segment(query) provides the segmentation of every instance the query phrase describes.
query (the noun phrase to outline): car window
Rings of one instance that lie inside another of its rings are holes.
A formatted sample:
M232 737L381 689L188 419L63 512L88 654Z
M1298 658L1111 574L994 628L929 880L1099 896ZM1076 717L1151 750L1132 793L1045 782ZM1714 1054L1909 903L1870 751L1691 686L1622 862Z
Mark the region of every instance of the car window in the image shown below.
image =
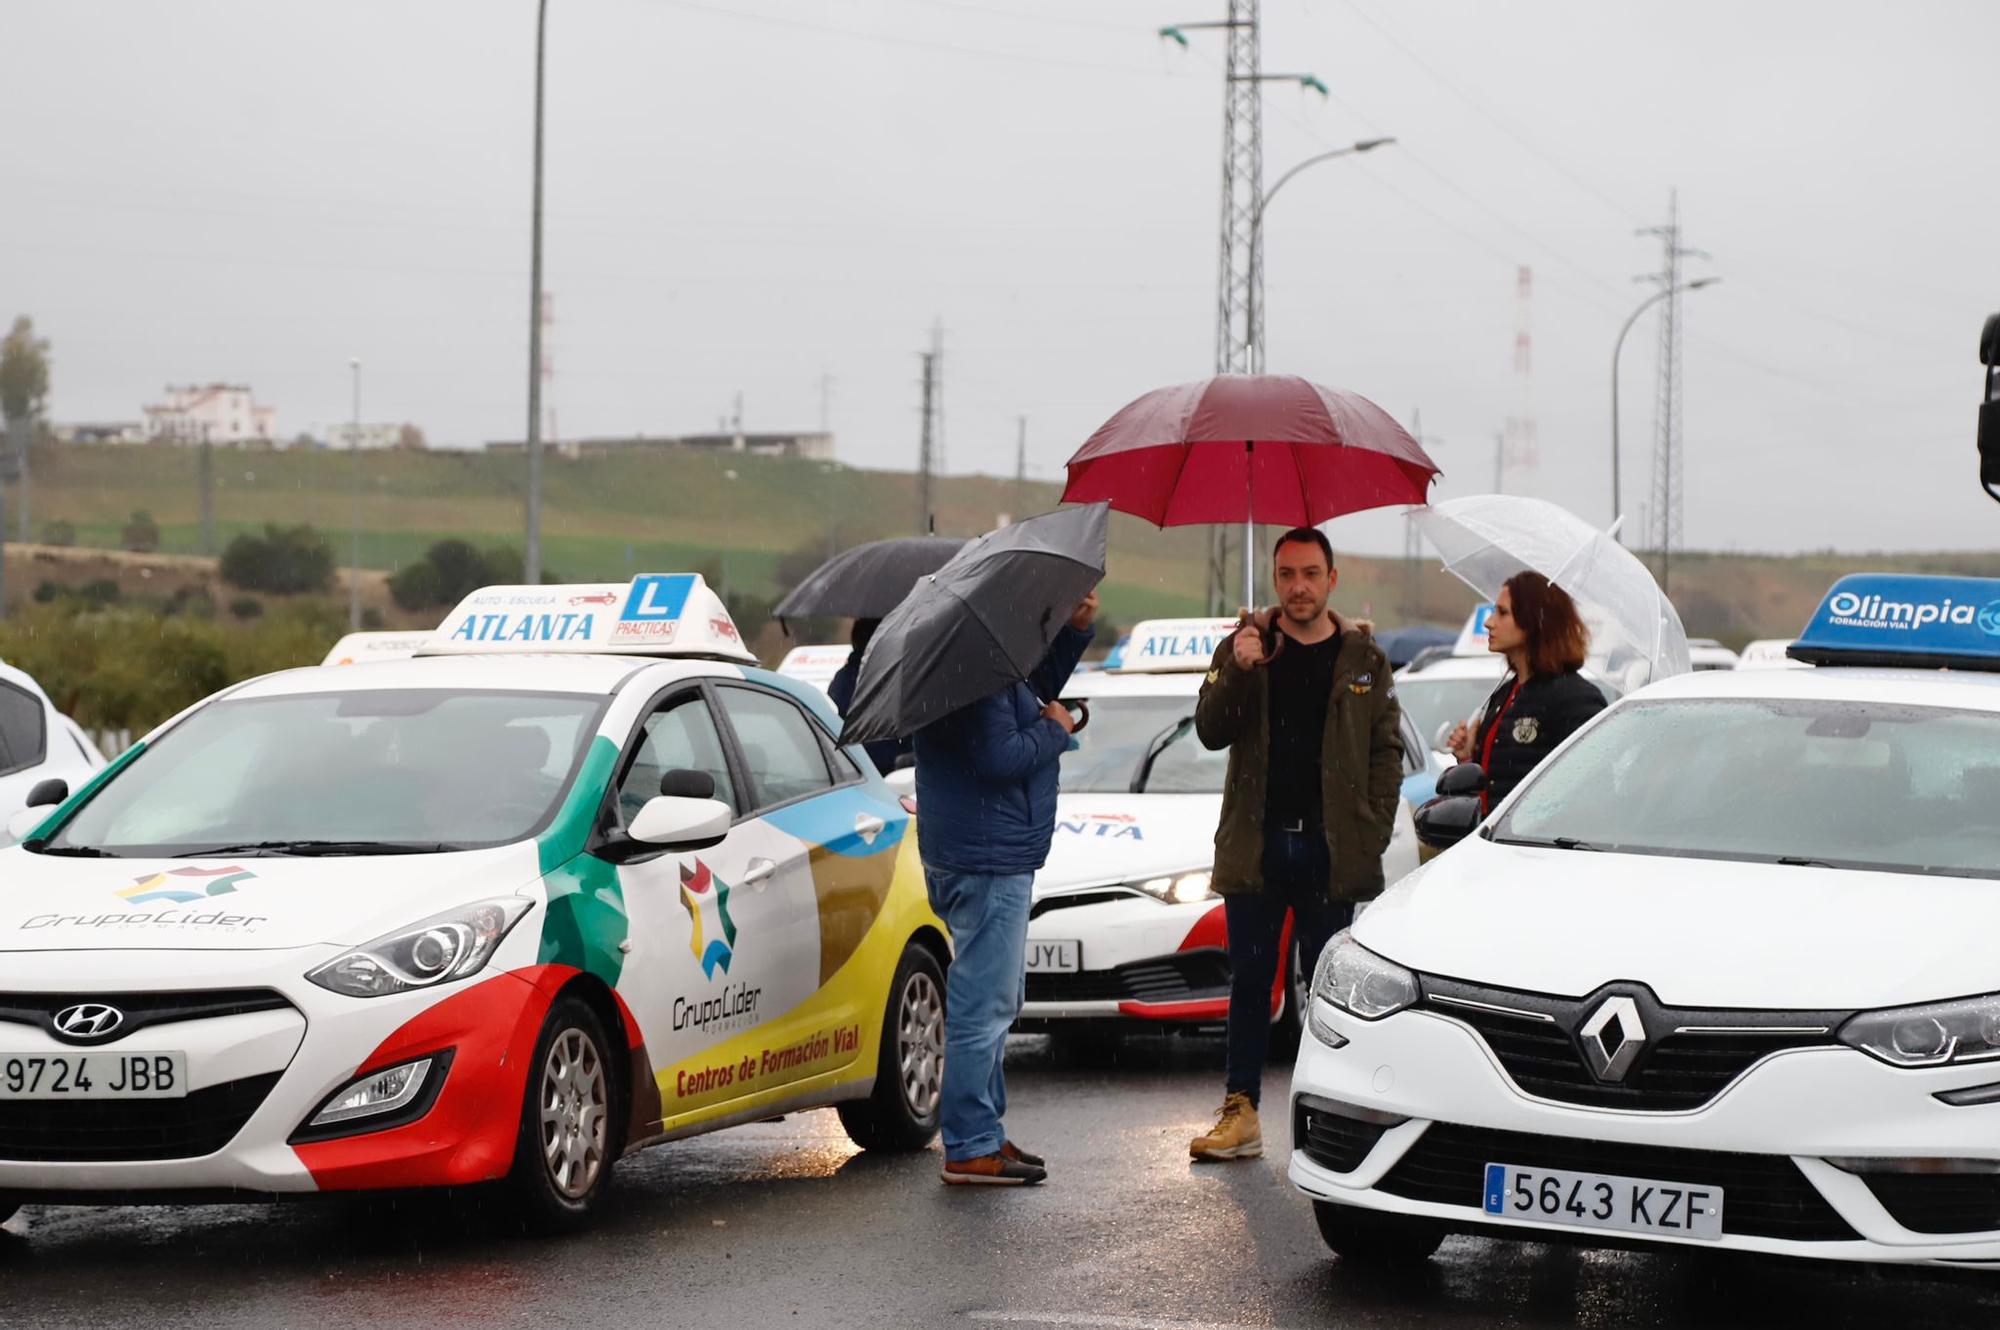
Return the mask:
M25 690L10 684L0 684L0 775L12 774L35 766L43 760L46 746L45 716L41 700Z
M717 728L706 702L697 694L687 693L668 701L646 719L641 728L641 737L618 788L620 824L628 824L649 799L659 795L662 775L670 770L694 770L708 774L715 780L715 796L739 814L744 810L734 788Z
M818 734L797 706L786 699L752 688L730 687L717 690L742 752L756 808L770 807L832 788L833 782Z

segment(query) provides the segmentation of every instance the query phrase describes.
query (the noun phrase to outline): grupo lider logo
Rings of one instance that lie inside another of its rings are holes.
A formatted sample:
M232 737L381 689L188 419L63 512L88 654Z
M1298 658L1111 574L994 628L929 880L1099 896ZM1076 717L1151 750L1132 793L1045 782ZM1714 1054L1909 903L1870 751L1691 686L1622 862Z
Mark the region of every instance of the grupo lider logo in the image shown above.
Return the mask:
M712 979L717 969L728 972L738 931L728 911L729 886L713 876L705 863L696 858L692 867L681 864L681 902L691 918L690 948L703 970L705 977Z
M233 865L215 869L188 867L149 874L136 879L132 886L118 890L115 894L128 904L134 905L158 901L185 903L232 893L240 883L254 879L257 874Z

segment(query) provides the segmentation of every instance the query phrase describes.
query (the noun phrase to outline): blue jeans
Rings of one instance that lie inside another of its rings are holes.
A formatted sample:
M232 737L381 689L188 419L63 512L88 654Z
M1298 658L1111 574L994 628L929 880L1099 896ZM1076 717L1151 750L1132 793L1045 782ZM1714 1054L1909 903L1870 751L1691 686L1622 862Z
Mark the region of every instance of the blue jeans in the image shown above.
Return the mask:
M941 1131L947 1161L959 1161L996 1154L1006 1139L1002 1123L1006 1105L1003 1065L1005 1035L1025 1001L1025 950L1033 874L966 874L925 867L930 904L950 930L954 953L946 984L946 1053L940 1103Z
M1246 1094L1257 1104L1270 1037L1272 990L1284 962L1279 948L1288 909L1301 949L1301 962L1309 974L1329 938L1353 921L1353 905L1330 897L1331 858L1322 831L1315 827L1302 833L1267 830L1262 863L1263 885L1259 892L1224 897L1231 976L1226 1066L1226 1092Z

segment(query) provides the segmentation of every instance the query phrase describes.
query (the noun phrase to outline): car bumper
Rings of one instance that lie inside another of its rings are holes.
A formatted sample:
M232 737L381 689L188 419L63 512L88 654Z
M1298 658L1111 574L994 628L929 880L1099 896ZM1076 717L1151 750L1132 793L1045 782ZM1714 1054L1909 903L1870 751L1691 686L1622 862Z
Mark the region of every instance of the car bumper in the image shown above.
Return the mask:
M270 989L290 1003L281 1009L147 1026L102 1048L117 1053L180 1051L187 1055L188 1098L127 1101L123 1112L89 1119L68 1102L34 1101L40 1123L52 1125L33 1137L0 1126L0 1191L22 1195L140 1197L152 1193L298 1193L468 1184L503 1176L512 1162L528 1063L548 1005L572 971L546 965L484 973L443 990L359 1000L323 991L300 977L337 950L318 947L258 955L245 965L245 953L124 953L117 958L117 981L92 990L92 996L227 989ZM360 1075L442 1052L451 1058L429 1109L407 1125L370 1128L360 1119L353 1135L296 1144L291 1139L329 1096ZM11 992L76 993L75 954L38 953L8 957ZM201 1126L137 1159L104 1141L178 1120ZM76 1052L33 1026L0 1023L0 1043L8 1053Z
M1617 1245L1689 1245L1851 1261L2000 1263L2000 1177L1974 1174L1857 1174L1827 1163L1828 1158L2000 1159L2000 1105L1953 1108L1934 1093L2000 1081L2000 1067L1897 1070L1847 1048L1802 1049L1773 1056L1753 1067L1702 1109L1670 1113L1595 1110L1531 1098L1514 1087L1475 1032L1455 1020L1419 1011L1366 1023L1316 1002L1317 1021L1349 1041L1337 1049L1309 1035L1296 1060L1291 1105L1295 1131L1311 1109L1317 1129L1295 1138L1288 1171L1294 1185L1313 1199L1436 1219L1456 1228ZM1724 1234L1716 1240L1609 1232L1485 1214L1479 1174L1488 1161L1722 1186Z

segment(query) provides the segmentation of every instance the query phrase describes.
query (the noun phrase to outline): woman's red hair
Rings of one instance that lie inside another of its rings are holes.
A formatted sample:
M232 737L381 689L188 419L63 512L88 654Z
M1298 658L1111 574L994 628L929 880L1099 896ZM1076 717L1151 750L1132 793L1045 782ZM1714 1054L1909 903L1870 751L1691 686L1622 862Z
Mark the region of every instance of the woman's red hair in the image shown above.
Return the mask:
M1508 579L1505 586L1510 594L1512 616L1526 637L1526 653L1530 670L1536 675L1555 675L1581 668L1587 655L1589 634L1570 595L1538 572L1524 571Z

